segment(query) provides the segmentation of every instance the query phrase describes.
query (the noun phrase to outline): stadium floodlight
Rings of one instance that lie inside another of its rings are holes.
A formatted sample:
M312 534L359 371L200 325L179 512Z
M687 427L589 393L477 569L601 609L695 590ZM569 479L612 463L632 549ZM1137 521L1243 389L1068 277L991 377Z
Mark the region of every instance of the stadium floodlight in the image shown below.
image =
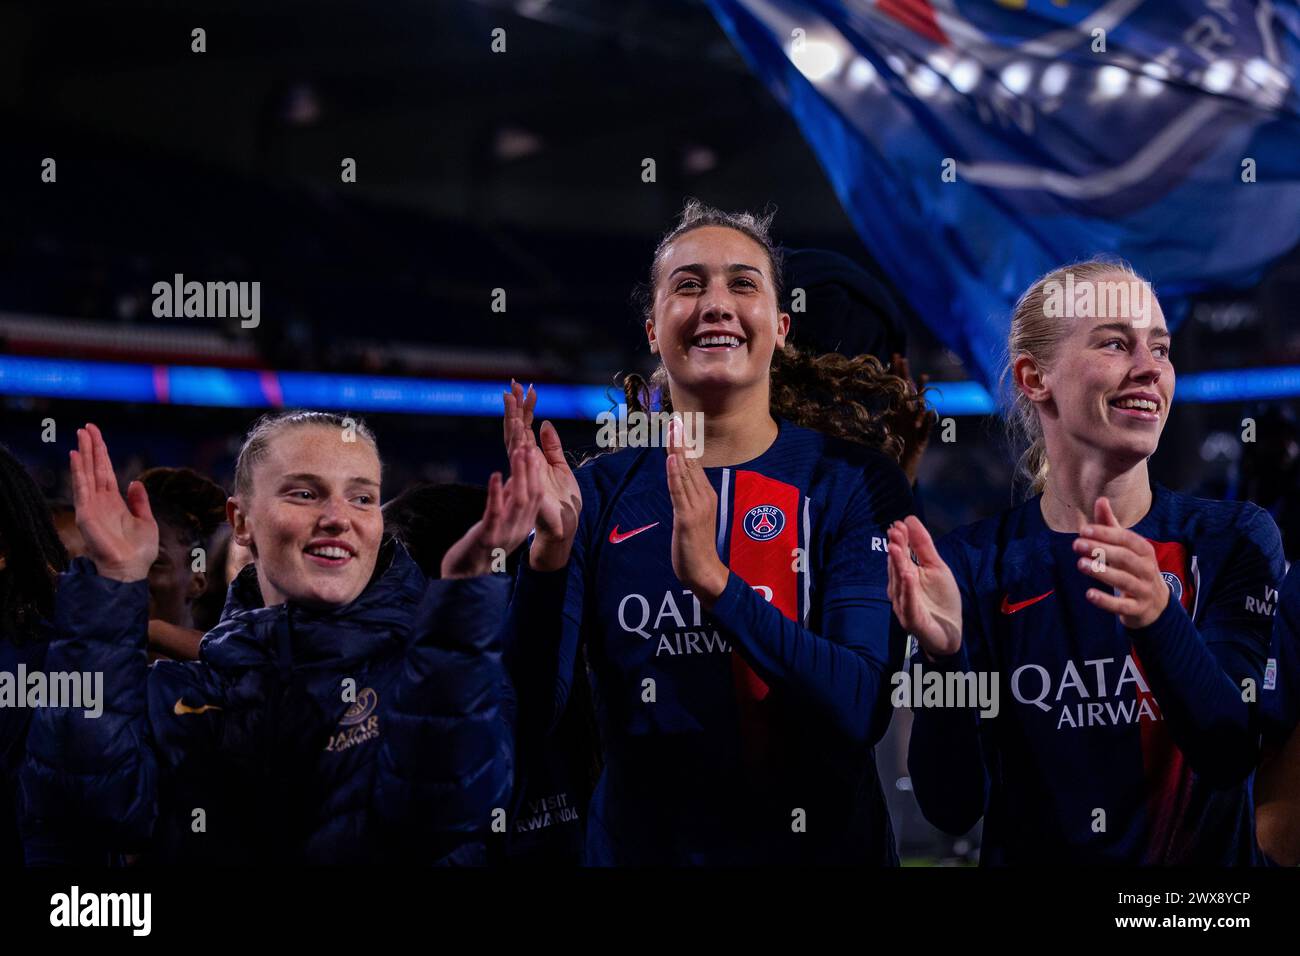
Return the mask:
M908 76L908 87L916 95L922 97L928 97L937 93L943 86L943 82L939 74L929 67L923 64L919 64Z
M1202 81L1205 89L1212 93L1221 94L1231 88L1236 75L1236 67L1234 63L1228 60L1219 60L1210 64L1204 72Z
M960 94L968 94L974 89L980 78L982 71L978 62L971 59L964 59L956 64L947 75L950 83Z
M1069 73L1069 67L1062 63L1053 63L1045 69L1040 80L1040 89L1047 97L1055 97L1062 94L1068 85Z
M839 48L834 44L823 40L807 39L802 42L792 42L790 50L790 59L806 78L815 83L820 83L836 74L843 62L843 56Z
M1023 94L1028 88L1032 78L1032 74L1029 64L1023 61L1014 61L1006 66L1002 71L1000 76L1001 82L1008 91L1017 96Z
M863 90L874 82L877 76L877 72L871 61L859 56L853 60L847 72L847 81L850 88L855 91Z
M1116 98L1120 96L1127 90L1130 80L1129 72L1120 66L1108 65L1103 67L1098 71L1097 82L1097 94L1103 98Z
M1165 82L1168 77L1168 70L1163 64L1153 61L1142 65L1142 75L1137 78L1136 88L1140 94L1148 97L1158 95L1165 88Z

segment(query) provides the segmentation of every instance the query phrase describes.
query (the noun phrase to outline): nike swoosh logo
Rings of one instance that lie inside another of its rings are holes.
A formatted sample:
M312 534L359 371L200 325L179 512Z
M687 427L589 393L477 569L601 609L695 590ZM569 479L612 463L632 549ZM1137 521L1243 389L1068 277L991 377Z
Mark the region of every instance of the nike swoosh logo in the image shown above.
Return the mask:
M656 522L636 529L621 533L620 534L617 524L610 534L609 539L610 544L618 544L642 532L657 526L660 522Z
M1012 603L1009 600L1009 595L1004 595L1001 607L1002 613L1009 615L1017 612L1044 599L1054 593L1054 589L1040 595L1020 602Z
M189 714L201 714L211 710L221 710L222 708L216 705L206 704L196 707L191 706L184 703L183 698L178 698L173 709L173 713L178 716Z

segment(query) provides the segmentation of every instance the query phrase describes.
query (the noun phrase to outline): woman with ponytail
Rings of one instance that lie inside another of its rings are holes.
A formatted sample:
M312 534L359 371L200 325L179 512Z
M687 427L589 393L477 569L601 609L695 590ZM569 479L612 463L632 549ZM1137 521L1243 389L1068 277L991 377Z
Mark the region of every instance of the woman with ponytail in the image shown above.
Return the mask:
M905 406L915 413L922 399L870 357L804 356L786 343L791 317L779 309L781 264L765 218L723 212L692 201L655 251L645 301L645 329L650 350L663 364L647 383L634 375L624 382L629 414L650 414L653 400L675 416L664 447L624 447L571 471L553 426L543 422L539 440L548 464L535 536L516 591L506 657L519 693L519 748L534 746L562 714L581 650L586 652L606 764L590 804L584 857L590 864L897 863L897 855L871 748L889 723L888 678L902 662L903 634L890 626L883 529L911 511L909 486L893 457L900 445L881 420ZM506 397L506 445L532 447L534 392L514 387Z
M963 833L984 817L981 864L1250 864L1256 861L1249 777L1258 760L1257 703L1283 564L1279 534L1269 515L1251 503L1209 501L1175 493L1152 481L1147 467L1170 413L1175 381L1168 331L1150 286L1125 263L1095 260L1060 268L1038 279L1023 295L1011 316L1007 372L1015 389L1009 421L1028 446L1020 463L1034 495L1015 508L951 533L937 545L913 516L889 528L890 594L897 617L920 644L912 679L927 686L987 688L978 701L951 699L915 710L909 762L914 792L927 819L952 834Z
M153 863L431 863L480 861L494 811L508 800L512 770L509 690L500 658L499 637L509 582L491 573L494 554L516 550L535 521L542 461L525 448L511 457L511 476L492 475L482 516L442 557L439 580L429 579L400 543L385 535L380 502L382 467L376 436L362 421L328 412L300 410L268 414L253 424L237 457L234 495L225 502L235 541L255 557L231 583L221 621L200 643L198 660L146 662L152 569L159 557L160 527L151 502L157 473L120 492L105 438L93 423L77 430L78 447L69 456L77 519L88 549L59 580L47 669L101 675L102 713L66 704L41 708L32 721L21 779L25 855L28 863L56 862L59 843L86 853L145 855Z

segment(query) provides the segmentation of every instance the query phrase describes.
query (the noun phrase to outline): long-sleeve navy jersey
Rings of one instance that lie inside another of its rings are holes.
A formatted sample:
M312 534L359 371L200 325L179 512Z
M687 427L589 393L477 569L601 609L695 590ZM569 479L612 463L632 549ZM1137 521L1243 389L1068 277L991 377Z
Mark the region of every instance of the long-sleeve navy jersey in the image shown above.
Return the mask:
M1258 758L1256 707L1284 565L1279 533L1269 515L1251 503L1203 501L1153 485L1153 506L1132 530L1151 541L1172 597L1159 619L1136 631L1086 600L1087 588L1105 585L1079 570L1072 546L1077 534L1051 531L1043 521L1039 496L1002 514L955 531L938 544L962 591L963 643L959 653L925 666L947 674L991 674L1000 697L997 716L984 717L971 707L916 708L909 757L913 788L926 818L949 832L963 832L985 816L981 863L1247 864L1257 862L1248 778Z
M1293 564L1283 584L1275 615L1272 643L1264 672L1260 696L1260 726L1265 749L1274 752L1281 750L1300 721L1300 573Z
M871 749L889 723L888 677L902 662L904 635L891 623L883 529L911 509L905 476L887 455L781 421L774 445L750 463L704 470L718 495L717 552L731 572L725 591L708 614L672 571L673 515L663 449L627 449L598 458L576 472L584 502L569 566L547 575L522 568L506 656L519 692L520 748L529 730L544 733L564 707L580 644L586 645L606 765L589 808L585 859L590 865L801 861L893 863L898 859Z

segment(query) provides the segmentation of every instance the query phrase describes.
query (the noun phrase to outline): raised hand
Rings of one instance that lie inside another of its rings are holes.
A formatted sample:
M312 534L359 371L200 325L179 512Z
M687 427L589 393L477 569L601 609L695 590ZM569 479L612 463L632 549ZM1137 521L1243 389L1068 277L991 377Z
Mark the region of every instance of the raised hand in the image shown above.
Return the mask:
M1161 572L1152 544L1146 539L1120 525L1107 498L1098 497L1094 507L1095 524L1083 524L1073 546L1075 552L1081 555L1077 563L1079 570L1106 585L1107 589L1093 588L1086 592L1087 599L1100 608L1116 614L1125 627L1135 629L1150 626L1167 607L1171 594Z
M887 531L888 571L888 593L895 615L907 632L915 636L923 650L932 658L948 656L960 650L962 634L961 619L962 612L960 592L952 572L940 556L929 533L917 517L909 515L902 521L895 521ZM912 562L911 551L916 553L918 563Z
M469 577L486 574L492 571L494 558L503 559L523 543L534 526L541 497L544 462L541 451L519 442L510 455L511 475L503 484L501 472L494 472L489 480L487 501L483 518L447 551L440 566L443 578Z
M504 414L503 419L504 441L507 452L512 451L515 446L522 442L536 444L532 431L533 415L536 399L535 389L530 385L526 392L521 385L512 379L510 390L503 392Z
M159 533L144 486L136 480L129 485L126 500L120 494L106 444L97 426L89 424L77 431L78 449L70 452L70 467L77 524L85 541L87 552L101 576L125 582L144 580L158 553Z
M679 580L694 592L705 610L710 609L726 587L730 572L716 552L716 536L718 497L697 458L688 457L685 452L681 419L674 417L669 423L666 468L668 486L674 514L671 550L673 569Z
M538 448L544 464L539 479L541 495L536 521L537 536L530 551L530 565L537 570L555 570L567 564L582 507L580 488L567 462L558 433L549 421L543 422L540 429L540 446L533 432L533 415L537 394L531 385L526 393L522 386L512 380L510 392L503 392L504 407L504 438L507 451L512 454L517 447Z

